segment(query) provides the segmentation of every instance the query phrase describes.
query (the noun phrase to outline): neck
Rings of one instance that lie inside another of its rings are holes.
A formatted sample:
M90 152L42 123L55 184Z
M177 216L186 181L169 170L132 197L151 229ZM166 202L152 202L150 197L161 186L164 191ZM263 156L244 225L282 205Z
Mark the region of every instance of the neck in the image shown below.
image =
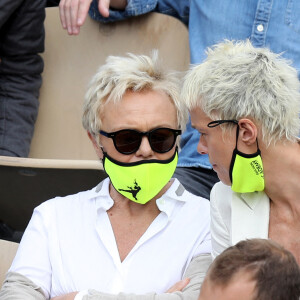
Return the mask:
M300 213L300 201L297 201L300 196L300 144L296 143L286 142L286 144L277 144L274 146L270 146L267 148L262 147L261 150L263 162L265 178L265 192L272 201L272 205L289 207L295 209L298 203Z

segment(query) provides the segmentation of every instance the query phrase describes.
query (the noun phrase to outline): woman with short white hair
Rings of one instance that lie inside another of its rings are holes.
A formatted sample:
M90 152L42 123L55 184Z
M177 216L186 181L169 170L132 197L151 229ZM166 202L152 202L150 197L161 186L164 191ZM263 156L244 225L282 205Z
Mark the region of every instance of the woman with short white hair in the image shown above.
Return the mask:
M241 240L249 238L269 238L279 243L292 252L300 265L300 175L299 112L300 104L299 83L296 70L290 66L288 62L267 49L253 47L249 41L241 42L225 41L208 50L208 56L205 62L192 68L186 77L183 89L183 96L191 113L192 124L202 134L197 148L200 153L208 153L212 165L221 181L215 185L211 193L211 218L212 252L214 257L230 246Z
M209 225L210 221L208 201L187 192L177 179L172 178L178 159L178 138L186 122L187 111L179 96L179 85L177 77L172 73L164 71L156 55L152 57L132 55L125 57L109 57L94 77L87 92L84 107L83 124L99 158L103 161L104 168L109 177L91 190L64 197L60 197L47 201L35 209L31 220L25 232L14 260L0 294L1 300L10 299L66 299L109 299L146 299L197 299L201 284L211 260L210 254L211 246Z

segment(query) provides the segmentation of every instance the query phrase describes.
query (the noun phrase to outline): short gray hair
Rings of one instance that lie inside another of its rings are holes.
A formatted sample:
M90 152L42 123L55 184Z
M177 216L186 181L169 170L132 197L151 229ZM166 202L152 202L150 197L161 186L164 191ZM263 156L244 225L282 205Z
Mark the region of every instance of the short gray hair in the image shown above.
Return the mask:
M152 57L144 55L136 55L128 53L126 57L110 56L106 59L106 64L102 65L92 79L85 97L83 112L82 122L85 129L95 136L101 128L101 122L100 115L103 108L104 104L110 101L119 102L127 91L140 92L149 90L162 92L166 94L174 104L176 108L178 128L184 129L188 116L187 109L180 97L179 73L162 70L161 63L158 59L158 51L152 51Z
M299 89L300 85L297 76L297 71L285 60L278 55L265 48L254 48L249 40L236 42L226 41L218 44L207 50L208 57L203 63L192 67L186 75L182 92L182 96L189 110L199 106L211 120L224 119L234 119L249 118L261 126L263 140L266 145L282 140L296 141L299 131L300 124L299 119L300 97Z

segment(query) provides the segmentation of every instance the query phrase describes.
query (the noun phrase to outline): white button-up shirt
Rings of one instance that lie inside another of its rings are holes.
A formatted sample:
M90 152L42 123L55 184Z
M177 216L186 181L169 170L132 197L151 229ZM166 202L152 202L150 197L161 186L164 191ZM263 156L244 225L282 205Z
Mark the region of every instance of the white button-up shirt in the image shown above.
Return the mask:
M205 199L195 196L186 191L176 178L164 195L156 201L158 207L161 212L151 224L124 260L121 263L115 238L107 212L112 207L114 203L109 194L109 179L107 178L94 189L65 197L58 197L45 202L36 208L29 224L24 234L17 253L10 270L25 275L44 290L46 297L52 297L76 291L91 289L114 294L121 292L141 294L149 292L163 293L175 283L181 279L188 265L193 257L203 253L210 253L211 247L209 227L210 223L209 202Z

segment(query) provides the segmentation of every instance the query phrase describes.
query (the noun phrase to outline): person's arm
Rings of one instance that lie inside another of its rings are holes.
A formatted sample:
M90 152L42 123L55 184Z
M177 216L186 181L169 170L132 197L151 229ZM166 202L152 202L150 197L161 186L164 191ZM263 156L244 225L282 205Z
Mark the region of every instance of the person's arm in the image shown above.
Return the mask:
M59 5L60 17L63 28L67 30L69 35L75 35L79 34L80 28L84 23L86 19L89 9L92 0L61 0ZM98 0L98 9L100 13L103 17L109 17L109 7L120 10L124 10L127 4L127 0Z
M46 300L46 298L41 288L39 287L28 278L18 273L12 272L8 272L2 287L0 291L0 299L3 300Z
M118 295L114 295L100 292L95 290L89 290L86 295L78 297L73 293L53 298L51 300L114 300L194 300L198 298L200 291L201 286L204 280L205 275L209 266L211 262L211 254L200 254L193 259L189 265L184 275L184 278L189 278L189 283L182 291L178 291L181 287L175 287L176 292L159 294L153 293L149 293L142 295L119 293ZM179 284L183 284L180 281Z
M54 206L48 206L48 201L35 208L31 219L24 233L18 248L16 255L8 272L1 293L5 291L6 296L15 294L16 298L4 298L0 297L1 300L6 299L48 299L50 294L51 288L52 269L49 254L49 242L48 235L50 225L55 218L55 215L52 208ZM36 296L31 297L31 292ZM45 295L43 297L38 294Z
M87 16L88 12L93 19L100 22L112 22L119 21L138 16L152 12L157 12L175 17L180 20L186 25L188 25L189 19L189 9L190 11L189 1L175 0L61 0L59 7L60 7L60 15L63 28L68 30L68 34L75 35L79 34L80 27L83 25Z
M41 288L40 288L34 283L24 275L14 272L8 272L7 274L1 290L0 291L0 300L22 300L26 299L31 300L29 299L36 300L46 300L46 298ZM191 281L187 278L177 283L171 288L167 292L170 293L181 290ZM74 300L76 295L78 300L80 296L78 292L73 292L63 296L58 296L51 299L55 300ZM107 294L108 298L112 295ZM112 296L114 298L116 297Z
M200 254L193 259L189 265L184 276L185 278L189 278L189 282L182 292L178 291L171 293L158 294L154 293L150 293L142 295L128 294L122 293L115 295L100 292L93 290L89 290L87 294L77 300L154 300L193 300L197 299L206 273L211 261L211 254ZM9 272L7 275L0 293L0 300L47 300L41 288L39 287L26 277L20 274L13 272ZM78 292L73 292L66 295L52 298L52 300L74 300ZM181 289L180 285L186 285L185 281L182 281L174 285L174 290L179 290Z

